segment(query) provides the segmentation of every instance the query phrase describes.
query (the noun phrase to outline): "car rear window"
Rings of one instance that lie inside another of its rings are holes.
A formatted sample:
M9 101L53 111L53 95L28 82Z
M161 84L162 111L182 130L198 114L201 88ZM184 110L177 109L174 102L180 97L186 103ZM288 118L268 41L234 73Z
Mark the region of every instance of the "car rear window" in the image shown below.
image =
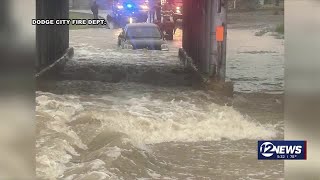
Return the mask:
M161 38L161 34L158 28L156 27L131 27L127 29L127 36L132 39L139 38Z

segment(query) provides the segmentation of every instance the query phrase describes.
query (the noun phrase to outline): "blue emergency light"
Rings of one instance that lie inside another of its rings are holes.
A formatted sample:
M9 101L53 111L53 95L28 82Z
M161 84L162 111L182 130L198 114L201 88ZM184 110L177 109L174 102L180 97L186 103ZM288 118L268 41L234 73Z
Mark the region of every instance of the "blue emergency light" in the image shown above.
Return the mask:
M128 4L126 5L128 8L132 8L134 6L132 4Z

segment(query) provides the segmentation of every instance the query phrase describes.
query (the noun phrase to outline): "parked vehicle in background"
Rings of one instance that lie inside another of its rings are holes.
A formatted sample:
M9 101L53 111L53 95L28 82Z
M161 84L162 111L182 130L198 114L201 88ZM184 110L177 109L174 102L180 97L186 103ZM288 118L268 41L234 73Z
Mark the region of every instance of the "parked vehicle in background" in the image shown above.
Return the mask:
M183 17L183 4L182 0L172 0L172 2L174 10L174 19L175 23L178 19L181 19L182 21Z
M149 8L148 3L148 1L144 0L113 0L113 4L112 9L113 10L112 17L111 19L122 28L127 24L129 23L133 23L146 22L148 17ZM107 18L110 19L110 17Z

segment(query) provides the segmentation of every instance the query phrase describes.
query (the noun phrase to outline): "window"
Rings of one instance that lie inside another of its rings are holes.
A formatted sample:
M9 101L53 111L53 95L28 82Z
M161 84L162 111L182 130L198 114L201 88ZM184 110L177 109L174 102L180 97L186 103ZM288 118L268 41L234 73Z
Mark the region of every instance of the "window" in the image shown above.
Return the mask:
M132 27L127 29L127 36L132 39L139 38L161 38L161 34L158 28L156 27Z

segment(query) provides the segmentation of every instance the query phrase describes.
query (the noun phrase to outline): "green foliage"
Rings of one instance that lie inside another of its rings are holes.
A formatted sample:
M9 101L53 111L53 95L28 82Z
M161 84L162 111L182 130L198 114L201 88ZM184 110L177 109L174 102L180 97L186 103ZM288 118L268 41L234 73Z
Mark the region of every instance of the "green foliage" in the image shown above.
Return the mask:
M277 26L275 30L277 32L281 34L284 34L284 24L281 24Z
M255 0L242 0L239 2L240 6L241 6L245 9L253 10L254 9L257 7L257 1Z

